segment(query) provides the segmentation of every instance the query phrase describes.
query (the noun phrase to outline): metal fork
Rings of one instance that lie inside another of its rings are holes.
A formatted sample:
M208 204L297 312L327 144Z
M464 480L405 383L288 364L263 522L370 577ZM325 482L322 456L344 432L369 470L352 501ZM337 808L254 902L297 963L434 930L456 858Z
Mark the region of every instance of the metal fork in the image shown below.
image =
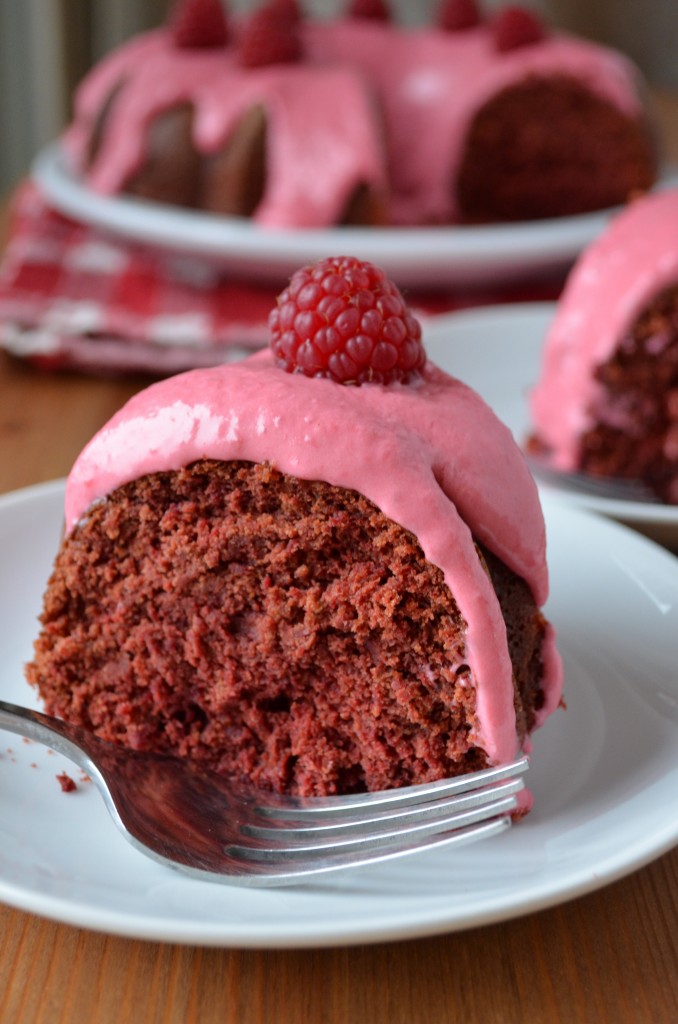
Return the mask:
M115 823L131 844L153 859L204 880L251 886L297 884L324 873L387 860L427 849L480 840L509 828L529 762L526 756L508 764L438 782L352 796L305 798L283 796L240 785L210 772L199 771L176 757L138 752L100 740L90 732L41 713L0 700L0 727L37 741L67 756L89 775L96 784Z
M527 463L537 482L563 487L593 497L627 502L660 503L659 497L641 480L629 478L596 476L582 472L570 471L562 471L554 468L539 456L531 453L527 455Z

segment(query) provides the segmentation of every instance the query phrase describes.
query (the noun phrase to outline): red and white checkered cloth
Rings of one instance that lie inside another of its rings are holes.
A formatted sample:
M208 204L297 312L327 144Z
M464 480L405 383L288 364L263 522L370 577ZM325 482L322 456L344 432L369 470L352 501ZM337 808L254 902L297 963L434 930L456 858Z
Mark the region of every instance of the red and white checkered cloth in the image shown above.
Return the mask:
M182 257L127 242L66 218L52 210L32 183L21 185L13 200L8 243L0 269L0 343L7 351L47 368L73 367L100 372L146 371L162 374L223 361L267 343L266 321L274 296L270 288L227 278L206 261Z
M67 218L51 209L32 182L22 183L13 200L8 244L0 268L0 346L44 369L71 368L94 373L121 373L139 371L160 375L231 360L267 343L267 316L275 300L276 289L228 276L207 261L133 244ZM427 297L408 294L409 303L422 315L505 301L556 298L558 283L501 292L438 292Z

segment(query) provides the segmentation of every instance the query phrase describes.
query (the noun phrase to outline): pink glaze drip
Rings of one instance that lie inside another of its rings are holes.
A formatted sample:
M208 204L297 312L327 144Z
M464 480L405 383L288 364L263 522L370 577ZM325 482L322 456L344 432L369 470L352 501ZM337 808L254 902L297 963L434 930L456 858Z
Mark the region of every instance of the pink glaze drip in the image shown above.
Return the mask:
M419 385L345 387L330 381L286 374L274 366L268 350L235 365L186 373L159 383L137 395L88 443L69 475L66 497L67 530L71 530L90 505L117 487L149 472L177 469L200 458L270 462L283 472L305 479L318 479L363 493L389 517L416 535L428 560L441 568L467 623L467 658L477 685L478 740L494 763L512 759L517 750L511 669L504 623L494 591L476 554L472 534L529 583L540 605L547 596L544 524L535 486L510 433L476 394L429 363ZM550 630L544 650L544 690L546 702L540 721L560 702L561 668Z
M456 34L432 29L413 31L361 20L305 23L306 63L245 70L238 65L232 49L195 52L176 49L164 29L139 38L115 52L90 73L76 96L76 118L66 140L76 166L82 167L88 139L103 103L117 85L124 83L111 115L110 131L88 179L95 190L109 194L120 192L142 162L148 121L175 103L192 103L196 111L194 145L203 153L215 152L253 102L263 103L269 113L269 139L272 161L266 197L253 220L268 227L307 227L333 224L348 195L360 182L384 186L385 172L379 142L383 133L374 98L383 110L392 187L391 203L393 223L413 224L453 221L456 212L453 188L468 127L477 110L498 91L531 75L573 75L631 117L641 112L635 68L619 54L571 37L552 35L541 43L498 54L486 27ZM318 141L309 152L309 139Z
M613 416L613 411L606 409L605 392L595 379L595 369L608 361L643 309L662 289L678 281L678 189L654 194L635 201L613 220L601 237L581 256L570 276L545 342L539 379L530 396L531 419L535 430L551 451L550 457L555 467L567 471L577 469L580 437L595 421Z
M268 174L265 194L255 216L258 222L269 227L304 227L337 222L348 199L359 184L368 182L384 188L385 169L373 99L353 72L339 66L319 69L311 80L308 68L295 64L243 70L230 50L177 50L163 30L138 38L100 64L85 80L76 97L76 118L67 135L66 146L77 166L82 166L87 143L107 96L123 82L110 111L106 133L88 178L91 187L104 194L118 194L143 164L149 123L162 112L185 102L194 105L193 143L197 151L206 155L217 153L242 118L251 108L261 105L266 110L268 125L267 146Z

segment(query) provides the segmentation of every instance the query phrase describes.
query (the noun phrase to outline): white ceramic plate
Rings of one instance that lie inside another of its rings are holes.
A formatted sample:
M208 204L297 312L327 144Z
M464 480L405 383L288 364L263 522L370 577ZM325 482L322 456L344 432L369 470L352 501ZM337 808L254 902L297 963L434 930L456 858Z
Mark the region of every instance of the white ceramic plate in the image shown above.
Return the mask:
M519 444L524 442L531 428L526 395L537 379L543 342L556 307L551 303L528 303L509 306L491 307L435 317L426 323L426 346L429 356L442 367L477 390L512 431ZM538 481L543 493L549 493L574 506L605 515L632 526L653 539L674 549L678 547L678 506L620 500L602 497L576 489L564 481L556 483Z
M431 852L398 862L337 875L313 886L274 890L241 889L189 879L142 856L119 835L92 784L80 782L78 772L63 758L0 731L0 898L9 904L71 924L134 937L196 944L248 947L293 947L350 944L434 934L506 919L552 905L599 887L655 858L678 841L678 751L675 741L678 706L675 648L678 631L678 561L644 538L601 517L590 516L546 500L553 593L547 612L558 629L565 668L567 710L558 710L537 735L528 779L536 804L528 818L499 837L458 850ZM36 616L60 530L63 486L58 482L0 497L0 649L0 697L36 706L21 674L36 631ZM66 768L79 784L76 793L63 794L54 776Z
M418 287L487 284L550 274L568 267L580 251L599 234L613 211L511 225L463 228L408 229L340 228L325 230L272 231L260 228L245 220L189 211L128 197L105 197L92 192L69 168L58 143L38 154L31 173L53 205L64 214L138 242L207 257L240 274L280 282L301 265L329 255L350 254L379 264L403 286ZM678 179L667 172L662 183Z

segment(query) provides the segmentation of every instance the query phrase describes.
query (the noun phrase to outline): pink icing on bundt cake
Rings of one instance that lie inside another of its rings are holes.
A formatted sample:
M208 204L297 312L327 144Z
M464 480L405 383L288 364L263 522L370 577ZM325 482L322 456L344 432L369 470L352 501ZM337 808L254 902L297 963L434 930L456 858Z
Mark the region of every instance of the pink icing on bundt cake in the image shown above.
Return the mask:
M439 28L403 29L388 21L354 17L294 23L299 59L267 54L262 65L243 64L241 41L249 23L232 17L228 38L211 47L179 45L170 27L139 37L114 52L89 73L76 94L75 119L65 139L70 158L92 188L109 196L126 192L187 206L248 216L264 227L322 227L344 222L413 225L523 219L563 215L617 204L653 184L656 160L637 71L621 54L573 37L544 30L532 38L501 34L490 15L460 32Z

